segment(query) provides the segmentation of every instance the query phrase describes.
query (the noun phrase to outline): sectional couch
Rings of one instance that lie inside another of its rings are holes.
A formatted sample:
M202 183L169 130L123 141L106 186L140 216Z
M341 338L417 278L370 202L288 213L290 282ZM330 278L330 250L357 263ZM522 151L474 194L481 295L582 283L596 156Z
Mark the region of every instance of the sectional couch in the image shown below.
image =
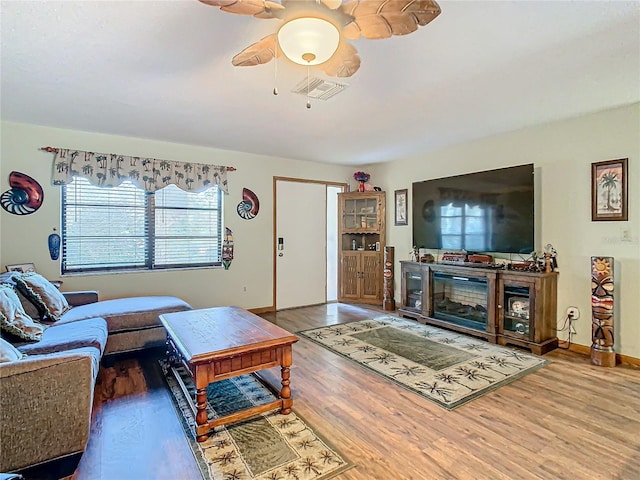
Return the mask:
M33 323L43 330L38 341L19 341L3 328L0 353L0 472L15 471L78 454L84 451L89 435L94 389L102 356L162 346L165 340L165 333L157 318L159 314L191 309L190 305L179 298L168 296L136 297L99 301L97 291L63 293L68 305L55 321L41 328L41 323L47 323L46 318ZM13 274L1 274L0 283L16 285Z

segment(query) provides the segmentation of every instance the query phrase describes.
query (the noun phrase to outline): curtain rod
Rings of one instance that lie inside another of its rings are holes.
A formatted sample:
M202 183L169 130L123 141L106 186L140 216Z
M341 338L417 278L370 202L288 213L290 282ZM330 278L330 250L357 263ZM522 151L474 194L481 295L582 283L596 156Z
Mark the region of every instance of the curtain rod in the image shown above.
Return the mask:
M41 147L40 150L45 151L51 153L58 153L60 149L48 146L46 147ZM237 169L235 167L227 166L225 167L227 171L236 171Z

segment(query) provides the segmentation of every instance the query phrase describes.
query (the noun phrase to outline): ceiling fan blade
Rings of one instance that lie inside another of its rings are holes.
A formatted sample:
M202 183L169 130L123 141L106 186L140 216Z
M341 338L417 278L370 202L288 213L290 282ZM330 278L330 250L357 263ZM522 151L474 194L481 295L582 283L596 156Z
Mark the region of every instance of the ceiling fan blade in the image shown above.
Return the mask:
M385 13L383 17L391 28L392 35L403 35L411 33L418 29L418 20L411 14L400 12L393 12L391 13Z
M230 5L234 3L238 0L199 0L200 2L205 4L207 5L220 7Z
M354 20L342 28L342 33L344 37L350 40L356 40L361 37L361 32L360 28L356 22Z
M360 31L360 35L368 39L382 39L391 37L393 34L392 28L385 18L380 15L372 14L357 17L353 23L357 24Z
M356 73L360 67L361 61L356 49L350 44L348 42L342 41L333 56L326 62L317 66L320 68L329 76L342 77L349 77Z
M340 10L344 13L351 16L355 17L365 15L376 14L380 8L382 6L390 0L369 0L365 1L357 0L351 0L341 5Z
M340 8L341 4L342 4L342 0L320 0L322 4L323 4L328 8L332 10L336 10L336 9Z
M401 11L414 15L419 26L425 26L438 16L442 12L439 6L434 0L423 0L419 1L413 2Z
M208 5L220 7L221 11L243 15L252 15L261 18L276 18L274 12L282 10L285 8L281 4L268 0L199 0L200 2Z
M433 0L353 0L341 6L341 11L354 19L344 27L343 32L346 38L356 39L361 36L371 39L380 39L387 38L393 35L403 35L414 32L419 26L423 26L429 23L441 13L439 5Z
M339 7L344 13L355 17L394 11L399 12L419 12L440 13L440 8L438 4L435 0L350 0Z
M273 59L275 55L275 47L277 39L277 35L274 33L251 45L232 58L232 64L235 66L253 66L267 63Z

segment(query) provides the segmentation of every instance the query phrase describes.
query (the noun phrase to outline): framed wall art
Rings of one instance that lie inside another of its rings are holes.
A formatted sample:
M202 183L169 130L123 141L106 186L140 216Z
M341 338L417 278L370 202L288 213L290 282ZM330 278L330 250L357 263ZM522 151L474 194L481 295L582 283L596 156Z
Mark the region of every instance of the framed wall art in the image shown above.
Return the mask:
M592 163L591 178L592 196L592 221L628 221L628 175L627 170L628 158Z
M395 221L396 226L408 225L408 217L407 219L408 212L407 201L408 193L408 189L403 189L394 191Z
M18 272L23 273L34 272L36 271L35 266L33 263L22 263L24 264L20 264L6 265L7 272Z

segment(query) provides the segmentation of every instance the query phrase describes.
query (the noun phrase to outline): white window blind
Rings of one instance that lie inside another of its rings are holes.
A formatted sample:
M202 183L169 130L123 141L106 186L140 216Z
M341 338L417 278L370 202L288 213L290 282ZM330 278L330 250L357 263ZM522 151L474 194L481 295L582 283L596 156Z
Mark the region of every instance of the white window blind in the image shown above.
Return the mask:
M170 185L154 193L155 205L154 266L159 267L171 267L185 265L210 265L214 263L220 264L222 241L221 202L222 196L218 187L212 187L201 193L193 193L182 190L174 185Z
M112 188L96 187L85 178L76 178L73 182L63 187L62 204L62 273L118 270L176 268L203 266L216 266L221 264L222 232L222 196L219 187L212 187L200 193L185 192L172 184L154 193L147 193L128 182Z

